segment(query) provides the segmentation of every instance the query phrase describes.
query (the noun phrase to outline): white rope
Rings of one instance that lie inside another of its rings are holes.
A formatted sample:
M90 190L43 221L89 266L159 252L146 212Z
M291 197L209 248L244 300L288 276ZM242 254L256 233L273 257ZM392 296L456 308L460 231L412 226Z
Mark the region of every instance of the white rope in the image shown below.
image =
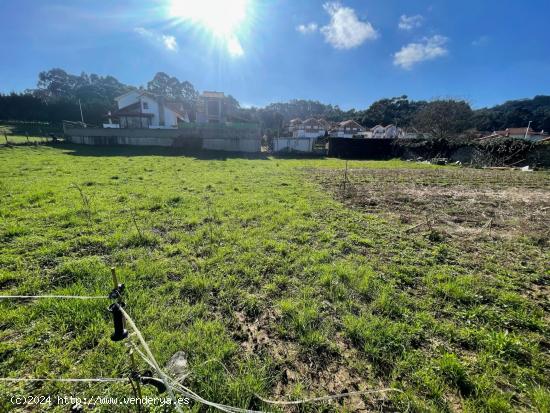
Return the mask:
M99 299L108 299L108 296L86 296L64 295L42 295L38 296L30 295L0 295L0 299L80 299L84 300Z
M313 402L324 401L330 400L357 395L371 394L380 393L391 392L393 391L403 393L403 391L399 389L395 388L384 388L384 389L356 391L337 394L324 396L320 397L297 400L291 401L281 401L265 399L260 396L256 394L255 395L262 401L269 404L280 405L295 405Z
M130 343L138 355L150 366L157 371L168 389L171 388L186 397L201 403L229 413L263 413L261 412L224 405L209 401L203 398L168 375L160 368L154 359L146 355L138 348L136 344L130 341ZM135 332L139 339L140 334L134 323L134 327L130 326ZM145 348L146 344L144 340L140 341L147 353L148 348ZM208 362L213 361L217 361L215 360L209 360ZM127 319L129 323L132 321Z
M0 378L0 381L11 382L117 382L128 381L128 378Z
M157 371L166 387L170 397L173 400L175 408L179 413L183 413L179 404L175 403L174 388L178 392L189 398L201 403L229 413L263 413L260 411L250 410L216 403L206 400L174 379L170 377L161 369L141 333L129 315L120 307L121 312L136 335L146 353L145 355L132 341L130 343L145 362ZM394 388L385 388L385 389L357 391L306 399L290 401L281 401L271 400L263 398L257 394L254 394L258 399L265 403L276 405L297 405L311 402L326 401L355 395L359 395L391 392L393 391L403 393L402 390ZM120 382L127 381L127 378L0 378L0 382L71 382L75 383L82 382ZM0 299L60 298L79 299L105 299L110 297L102 296L78 296L56 295L45 295L41 296L0 296ZM219 362L229 375L232 375L226 367L220 360L209 360L203 364L211 362Z
M402 390L395 388L383 388L385 389L357 391L324 396L320 397L289 401L279 401L266 399L255 393L253 394L261 401L268 404L279 405L298 405L313 402L326 401L356 395L374 394L378 393L395 392L403 393ZM264 413L261 411L249 410L221 404L209 401L203 398L188 388L178 382L183 378L174 379L162 372L172 383L173 388L184 396L204 404L229 413ZM155 369L157 369L151 359L144 354L132 341L131 344L135 350L148 365ZM201 364L213 362L220 364L228 374L232 376L225 364L220 361L215 359L211 359ZM410 406L410 402L405 411L408 412ZM189 373L182 377L187 377Z
M160 368L157 362L149 348L141 333L131 318L124 310L120 305L120 310L126 319L130 327L134 330L148 357L154 366L160 376L166 387L168 391L170 397L174 403L175 409L180 413L184 413L180 406L176 403L176 399L173 393L171 385L166 375Z

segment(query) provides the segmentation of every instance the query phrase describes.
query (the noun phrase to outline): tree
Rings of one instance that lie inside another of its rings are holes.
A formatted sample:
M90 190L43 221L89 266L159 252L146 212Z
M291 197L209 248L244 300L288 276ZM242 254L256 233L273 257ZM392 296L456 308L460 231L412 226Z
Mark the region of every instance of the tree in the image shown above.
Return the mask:
M163 72L158 72L151 81L147 82L147 91L159 96L163 96L170 101L182 104L185 109L189 111L195 111L198 99L199 93L190 82L186 81L180 82L176 77L172 77Z
M471 127L472 123L473 112L468 103L464 101L446 100L438 100L427 103L416 114L414 118L413 124L419 131L429 133L436 138L443 139L454 138Z
M531 127L536 130L544 129L547 132L550 128L550 96L536 96L532 99L526 99L512 100L493 107L476 110L474 116L474 124L477 129L485 131L502 130L509 127L526 127L531 120Z
M388 99L382 99L375 102L365 111L359 113L359 122L368 127L372 127L379 124L384 125L394 124L402 127L406 127L410 126L415 115L426 103L422 101L415 102L409 101L407 95Z
M55 68L48 71L43 71L39 73L36 93L39 97L46 98L71 98L77 81L77 77L69 74L62 69L58 68Z

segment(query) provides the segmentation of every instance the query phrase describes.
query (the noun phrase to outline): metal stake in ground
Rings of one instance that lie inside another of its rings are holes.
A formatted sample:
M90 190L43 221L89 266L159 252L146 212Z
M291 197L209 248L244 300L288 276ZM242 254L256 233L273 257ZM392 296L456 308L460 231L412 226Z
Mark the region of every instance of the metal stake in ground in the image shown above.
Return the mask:
M124 339L128 336L128 331L124 327L124 319L123 314L121 310L125 305L122 301L122 293L124 289L124 285L118 283L115 267L111 267L111 271L113 283L113 291L109 295L110 299L115 299L118 301L112 304L108 309L113 315L114 332L111 336L111 341L120 341Z
M110 336L112 341L119 341L123 340L128 337L128 331L124 327L124 321L123 314L121 310L121 303L114 303L109 307L109 311L113 314L114 333Z
M139 380L135 380L134 376L137 372L137 369L135 359L133 354L133 350L131 347L129 350L129 355L131 367L130 383L135 391L135 395L137 398L141 400L142 396L140 382ZM137 407L138 405L138 412L141 413L141 405L138 401ZM136 386L135 389L133 383L135 382Z

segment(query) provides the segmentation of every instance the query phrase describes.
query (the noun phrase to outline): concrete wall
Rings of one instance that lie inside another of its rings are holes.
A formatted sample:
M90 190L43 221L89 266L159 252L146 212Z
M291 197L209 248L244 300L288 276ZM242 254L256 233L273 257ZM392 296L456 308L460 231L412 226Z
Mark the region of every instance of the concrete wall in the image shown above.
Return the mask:
M286 151L312 152L313 148L313 143L317 138L288 138L285 137L281 138L273 138L273 152Z
M185 124L190 125L179 129L136 129L68 128L64 129L66 140L73 143L92 145L126 145L149 146L187 147L195 149L201 149L243 152L261 152L261 138L259 128L254 125L245 127L220 125L213 127L208 124L199 125Z

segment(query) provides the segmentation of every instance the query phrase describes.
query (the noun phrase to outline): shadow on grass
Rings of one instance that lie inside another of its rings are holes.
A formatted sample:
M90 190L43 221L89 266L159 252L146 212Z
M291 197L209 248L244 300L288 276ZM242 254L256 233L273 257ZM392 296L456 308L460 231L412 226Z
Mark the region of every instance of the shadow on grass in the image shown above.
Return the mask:
M224 160L234 158L267 160L270 154L264 153L228 152L224 151L212 151L173 147L149 146L126 146L122 145L112 146L96 146L65 143L66 144L55 145L55 147L65 150L67 154L75 156L100 157L121 156L125 157L150 156L184 156L207 160Z
M295 152L280 152L278 153L271 153L271 157L275 158L276 159L326 159L326 154L312 153L303 152L305 153Z
M123 145L111 146L101 146L83 145L67 143L58 143L54 144L48 143L44 146L49 146L64 150L67 154L75 156L98 157L122 157L155 156L184 156L204 160L248 159L259 160L267 160L271 158L280 159L306 159L310 158L321 159L325 157L322 155L293 153L295 154L274 154L265 152L257 153L235 152L207 150L201 150L177 147L145 146L127 146Z

